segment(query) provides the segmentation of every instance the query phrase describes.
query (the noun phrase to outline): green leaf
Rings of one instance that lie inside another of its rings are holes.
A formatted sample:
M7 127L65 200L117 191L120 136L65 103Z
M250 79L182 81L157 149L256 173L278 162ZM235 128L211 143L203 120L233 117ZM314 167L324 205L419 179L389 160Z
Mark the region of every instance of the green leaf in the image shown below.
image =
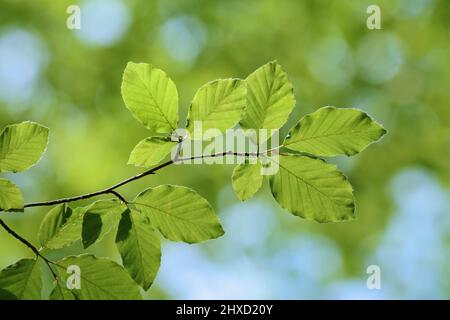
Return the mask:
M49 298L52 300L79 300L74 291L67 288L67 286L66 282L61 280L62 278L61 273L57 269L58 278L56 282L55 286L52 291Z
M116 238L116 243L125 267L131 276L144 290L148 290L152 284L155 278L160 265L161 255L161 246L159 234L153 229L147 216L141 212L132 210L128 210L123 213Z
M23 123L6 126L0 135L0 172L19 172L28 169L39 161L47 146L49 129L36 123L30 122L23 122Z
M247 105L244 116L240 123L244 129L259 129L263 128L268 129L277 129L283 126L292 110L295 104L295 99L292 85L289 80L286 73L282 70L281 66L274 61L272 61L259 68L247 77L246 81L247 85Z
M24 203L23 197L19 188L12 182L8 180L4 179L0 179L0 211L23 211Z
M1 288L0 289L0 300L18 300L18 299L15 295L8 291Z
M195 243L219 237L224 234L218 218L210 204L193 190L182 186L163 185L155 188L150 188L144 191L136 197L134 203L138 209L149 217L151 225L158 229L163 235L166 238L173 241L183 241L189 243Z
M263 182L263 175L261 175L261 170L262 168L260 162L254 164L245 163L237 165L233 170L232 179L232 184L235 192L238 197L241 201L244 201L251 198L261 187Z
M71 244L81 238L82 225L85 208L77 208L73 210L65 204L60 204L49 211L42 221L39 232L39 240L42 246L42 247L50 249L58 249Z
M175 85L165 72L149 64L128 62L124 72L121 90L126 107L129 109L136 119L149 129L161 133L171 133L177 128L178 120L178 93Z
M116 227L119 222L122 213L127 210L126 205L116 199L111 199L109 200L101 200L94 203L86 208L83 218L82 229L82 242L85 249L91 245L102 240L104 236L108 234L112 229Z
M187 128L193 140L192 134L194 131L194 121L201 121L203 131L213 128L218 129L223 133L227 129L234 127L240 120L246 104L246 90L245 81L237 79L220 79L208 83L202 86L195 95L191 104L188 117L188 124Z
M170 137L149 137L139 142L133 150L130 155L128 163L137 166L145 167L149 167L158 163L166 156L170 153L173 147L178 143L171 141Z
M60 267L65 268L72 265L78 266L80 270L80 289L70 289L77 299L84 300L127 300L142 299L138 287L123 268L116 263L108 259L102 258L97 258L92 255L81 255L77 256L71 256L57 262ZM61 287L67 282L68 278L75 275L70 273L60 272ZM52 297L58 297L58 293L53 293Z
M319 156L328 156L345 155L350 156L359 153L369 145L382 137L387 132L384 128L365 113L359 110L353 109L340 109L333 107L324 107L302 118L296 126L291 129L283 145L292 150L309 153Z
M0 300L16 298L22 300L40 300L42 287L41 271L39 263L34 259L23 259L4 269L0 272Z
M270 180L270 184L273 196L281 206L295 215L320 222L332 222L350 220L354 219L354 213L355 207L352 187L344 175L338 171L335 165L328 164L324 161L320 159L314 159L306 156L292 155L287 156L281 156L279 159L279 171Z

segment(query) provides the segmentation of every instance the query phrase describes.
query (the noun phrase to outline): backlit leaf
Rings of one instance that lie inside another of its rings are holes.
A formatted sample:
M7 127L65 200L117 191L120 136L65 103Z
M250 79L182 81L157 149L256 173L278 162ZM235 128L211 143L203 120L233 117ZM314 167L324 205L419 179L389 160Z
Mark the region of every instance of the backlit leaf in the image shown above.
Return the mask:
M182 241L190 243L194 243L216 238L224 234L218 218L210 204L193 190L186 187L169 185L162 185L155 188L149 188L138 195L134 201L137 209L146 214L149 218L151 225L159 230L165 238L174 241Z
M296 126L291 129L283 145L292 150L309 153L319 156L328 156L345 155L350 156L359 153L369 145L382 137L387 132L384 128L365 113L359 110L353 109L343 109L332 107L324 107L302 118Z
M102 258L97 258L92 255L80 255L78 256L71 256L57 262L60 267L66 269L70 266L78 266L80 271L79 278L80 289L73 288L71 290L76 298L82 300L142 300L138 287L125 270L118 264L108 259ZM61 285L65 284L70 276L75 276L74 274L61 271L59 272ZM61 296L61 294L55 293L51 295L55 298ZM53 289L58 291L58 288Z
M40 265L36 259L23 259L7 267L0 272L0 300L5 299L36 300L40 300L41 298L42 282Z
M4 179L0 179L0 211L23 211L24 203L23 197L19 188L12 182L8 180Z
M156 132L165 133L171 133L177 128L178 120L178 93L175 85L165 72L149 64L129 62L124 72L121 90L126 107L131 111L135 118L148 128Z
M0 136L0 172L19 172L28 169L39 161L46 148L48 140L48 135L49 129L36 123L26 121L20 124L16 124L5 127Z
M227 129L234 127L238 123L242 116L246 102L246 90L245 81L237 79L220 79L208 83L201 87L195 95L191 104L188 117L188 124L187 129L190 133L192 139L197 138L192 136L194 129L194 121L201 121L202 130L206 130L214 128L219 130L223 133Z
M161 253L161 249L160 236L152 227L147 216L141 212L133 210L129 210L123 213L119 226L116 238L116 243L119 251L122 258L123 264L133 279L142 287L146 290L149 289L156 275L160 265Z
M126 205L116 199L112 199L108 200L101 200L97 201L85 208L85 212L83 217L82 230L82 241L84 248L86 248L95 243L102 240L105 235L106 235L114 228L118 225L122 213L127 210Z
M232 176L232 182L233 188L236 194L241 201L244 201L250 198L261 188L263 181L263 176L261 173L261 165L259 161L258 163L254 164L245 163L237 165L234 169Z
M350 220L354 218L354 213L355 207L352 187L344 175L338 171L335 165L329 164L320 159L314 159L306 156L292 155L280 157L278 162L279 166L279 170L276 175L271 176L270 182L272 193L279 204L284 208L295 215L320 222L332 222Z
M282 70L281 66L274 61L272 61L259 68L247 77L246 81L247 85L247 104L243 118L240 123L243 128L248 129L258 129L262 128L269 129L277 129L283 126L292 110L295 104L295 100L292 85L288 78L286 73Z
M176 147L177 143L172 141L169 137L149 137L139 142L133 150L130 155L128 163L137 166L145 167L149 167L158 163L166 156L170 153L173 148Z
M42 221L39 232L39 240L42 246L43 247L51 249L58 249L71 244L81 238L81 234L84 210L84 208L77 208L73 210L65 204L59 204L49 211Z

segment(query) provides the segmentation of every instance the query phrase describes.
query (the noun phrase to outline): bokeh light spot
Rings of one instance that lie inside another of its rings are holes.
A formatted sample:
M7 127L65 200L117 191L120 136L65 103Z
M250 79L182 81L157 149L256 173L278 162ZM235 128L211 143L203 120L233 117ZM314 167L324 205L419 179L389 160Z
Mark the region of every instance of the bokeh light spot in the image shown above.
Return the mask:
M127 6L120 0L90 0L84 2L81 6L81 30L75 30L76 34L81 41L92 46L109 46L115 43L122 38L128 28L131 19L131 15Z
M23 104L27 102L33 94L39 78L40 73L47 61L47 55L39 38L35 35L25 30L19 29L9 29L0 33L0 100L6 103L14 104L14 108L19 108L18 104Z
M359 43L357 51L357 59L360 77L371 83L377 84L382 83L393 78L400 70L403 60L401 47L398 39L393 35L381 33L371 33Z
M315 79L324 84L340 87L346 86L352 79L354 72L352 56L347 44L341 37L327 37L313 47L308 57L308 66L309 70Z
M160 35L162 44L170 57L177 61L189 63L194 61L200 53L206 41L206 31L202 24L195 17L187 16L178 16L168 19L162 26L160 30Z

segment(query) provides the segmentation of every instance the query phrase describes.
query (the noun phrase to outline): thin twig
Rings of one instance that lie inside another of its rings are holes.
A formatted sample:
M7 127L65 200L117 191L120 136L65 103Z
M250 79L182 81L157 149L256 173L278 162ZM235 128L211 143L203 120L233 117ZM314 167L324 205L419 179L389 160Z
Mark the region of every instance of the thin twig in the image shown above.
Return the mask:
M173 160L169 160L149 170L129 178L118 183L108 188L94 192L81 195L73 197L64 198L48 201L25 204L24 208L44 206L50 206L65 203L73 202L107 194L113 194L125 203L127 203L125 199L119 194L114 190L129 183L140 179L149 175L154 174L158 171L174 163L181 162L189 161L201 158L207 158L220 157L230 155L247 157L259 155L263 153L240 153L230 151L208 155L193 156L184 158L178 158Z
M49 201L26 204L24 208L44 206L50 206L65 203L73 202L106 194L112 194L126 204L129 202L119 193L115 189L154 173L172 164L179 162L184 163L182 162L203 158L201 159L227 156L228 155L248 157L260 155L264 153L239 153L230 151L208 155L195 156L183 158L179 158L177 150L177 156L174 160L170 160L159 165L151 169L129 178L118 183L108 188L102 190L73 197L58 199ZM4 221L0 219L0 225L12 236L21 242L29 248L40 258L46 263L54 278L57 279L57 275L52 268L51 265L58 265L41 254L39 250L27 240L18 234L7 225ZM265 152L273 151L272 149Z
M117 191L111 190L109 193L114 195L115 196L121 201L125 204L128 204L128 201L119 193Z
M4 221L0 219L0 225L12 236L21 242L29 248L35 253L37 257L42 258L45 263L46 263L52 274L56 280L57 276L51 267L52 266L50 265L55 263L48 259L40 253L38 249L27 240L18 234L7 225Z

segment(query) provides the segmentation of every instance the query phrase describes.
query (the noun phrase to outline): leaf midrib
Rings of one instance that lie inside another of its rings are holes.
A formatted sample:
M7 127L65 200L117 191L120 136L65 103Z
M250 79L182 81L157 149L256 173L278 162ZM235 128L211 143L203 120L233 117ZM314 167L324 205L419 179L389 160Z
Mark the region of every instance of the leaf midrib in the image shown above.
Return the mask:
M349 131L341 132L327 134L314 136L303 138L287 143L283 144L285 146L293 144L300 142L329 137L334 136L344 135L348 135L358 133L356 134L367 132L367 130L353 130Z
M190 224L196 227L198 227L198 225L191 221L187 219L183 218L180 216L174 215L162 210L162 209L157 208L147 204L133 202L135 203L132 204L145 206L149 208L154 209L157 211L162 212L162 213L171 217L174 219L178 219Z
M311 187L324 196L331 202L333 206L335 206L337 205L333 199L331 197L324 193L315 186L306 180L305 180L301 177L297 175L296 174L285 167L279 162L279 166L288 172L288 173L301 180L302 182Z
M153 95L148 87L146 82L144 80L136 70L132 70L137 74L138 77L142 82L144 86L144 87L153 101L154 101L155 105L156 106L158 110L169 125L172 130L176 130L175 129L170 122L161 108L159 104ZM151 74L151 71L150 72Z

